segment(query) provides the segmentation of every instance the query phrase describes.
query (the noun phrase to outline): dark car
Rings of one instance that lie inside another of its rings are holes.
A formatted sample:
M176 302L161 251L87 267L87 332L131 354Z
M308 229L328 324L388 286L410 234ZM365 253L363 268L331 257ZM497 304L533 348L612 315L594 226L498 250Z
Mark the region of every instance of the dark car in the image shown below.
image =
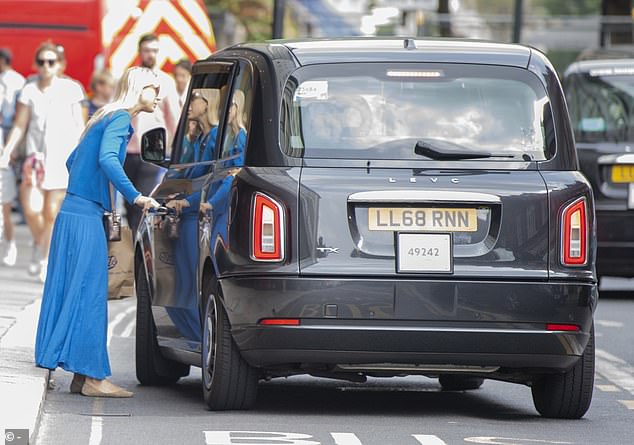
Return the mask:
M579 60L567 68L564 77L564 87L575 137L581 169L593 186L596 203L597 231L597 242L598 246L596 267L598 276L613 276L634 277L634 48L621 47L585 52Z
M171 149L161 128L144 134L143 158L168 168L153 196L171 209L147 215L137 235L136 280L138 303L136 363L138 380L144 384L169 384L188 373L190 365L202 367L204 400L213 410L247 408L254 404L259 379L304 374L362 382L367 378L414 374L438 378L444 390L477 389L486 378L530 385L537 410L548 417L577 418L583 416L591 402L594 368L593 312L597 303L593 194L589 183L579 171L572 130L560 84L550 62L539 52L522 46L458 40L344 39L313 41L281 41L233 46L195 64L187 104Z

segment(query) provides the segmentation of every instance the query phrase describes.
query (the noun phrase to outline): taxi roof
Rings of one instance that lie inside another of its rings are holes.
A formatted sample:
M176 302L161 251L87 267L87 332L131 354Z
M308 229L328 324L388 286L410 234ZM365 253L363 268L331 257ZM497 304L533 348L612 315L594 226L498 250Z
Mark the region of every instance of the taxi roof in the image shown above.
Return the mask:
M437 38L339 38L337 39L288 40L273 41L267 42L272 45L283 45L291 51L301 65L343 62L410 62L467 63L513 66L527 68L531 54L531 49L522 45L498 43L480 40Z

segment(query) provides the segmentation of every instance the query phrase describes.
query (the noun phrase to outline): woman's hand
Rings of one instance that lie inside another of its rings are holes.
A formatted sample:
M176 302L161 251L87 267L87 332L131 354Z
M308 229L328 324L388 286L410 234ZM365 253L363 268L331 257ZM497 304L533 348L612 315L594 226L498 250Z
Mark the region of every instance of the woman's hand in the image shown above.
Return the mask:
M154 199L150 197L140 195L134 200L134 204L140 207L145 211L146 211L151 208L155 209L160 207L160 204Z
M166 203L166 207L173 209L178 213L176 214L180 214L183 208L190 207L190 203L186 200L184 199L180 199L178 200L172 200Z

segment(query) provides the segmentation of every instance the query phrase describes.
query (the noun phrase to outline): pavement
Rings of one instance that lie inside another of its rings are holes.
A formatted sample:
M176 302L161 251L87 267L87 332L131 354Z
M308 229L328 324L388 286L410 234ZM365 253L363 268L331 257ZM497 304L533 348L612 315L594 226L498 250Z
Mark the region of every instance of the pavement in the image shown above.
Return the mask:
M26 225L17 225L16 230L16 243L18 247L18 261L15 267L0 267L0 432L5 438L6 443L26 444L25 435L29 436L28 443L34 443L45 400L49 376L49 370L39 368L34 365L34 345L43 285L34 277L29 276L26 270L31 251L29 244L30 234Z

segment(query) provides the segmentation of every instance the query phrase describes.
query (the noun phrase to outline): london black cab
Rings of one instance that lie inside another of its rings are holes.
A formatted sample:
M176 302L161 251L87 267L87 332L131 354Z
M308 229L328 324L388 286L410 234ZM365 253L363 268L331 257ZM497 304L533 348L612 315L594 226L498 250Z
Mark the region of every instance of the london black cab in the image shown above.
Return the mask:
M598 277L607 276L634 277L634 89L634 46L617 46L609 49L585 51L565 72L563 83L574 131L581 169L592 185L596 202L597 234L597 255L596 266Z
M422 375L437 378L445 390L476 389L487 378L530 385L536 410L546 417L579 418L587 411L592 397L594 366L593 312L596 306L594 201L590 185L579 171L573 133L560 83L549 61L536 50L522 46L460 40L344 39L312 41L281 41L233 46L195 64L186 107L172 145L161 128L144 134L143 158L168 169L152 195L166 206L162 211L147 215L138 233L136 249L137 323L136 368L141 384L169 384L188 374L190 365L202 367L202 388L207 405L214 410L249 408L254 403L259 380L303 373L363 382L369 376Z

